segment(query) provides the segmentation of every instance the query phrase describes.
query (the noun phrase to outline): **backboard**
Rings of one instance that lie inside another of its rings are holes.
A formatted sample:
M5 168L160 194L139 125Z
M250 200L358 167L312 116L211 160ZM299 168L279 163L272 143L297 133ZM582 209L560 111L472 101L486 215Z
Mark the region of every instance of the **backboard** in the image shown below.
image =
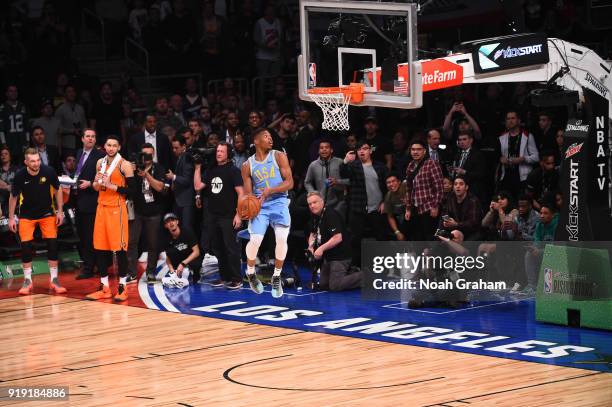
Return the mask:
M420 63L416 60L417 22L416 5L408 3L374 2L368 1L300 0L300 10L301 54L298 60L298 71L299 93L301 99L311 101L309 91L314 88L343 86L352 83L363 83L365 92L361 105L410 109L420 107L422 103L421 68Z

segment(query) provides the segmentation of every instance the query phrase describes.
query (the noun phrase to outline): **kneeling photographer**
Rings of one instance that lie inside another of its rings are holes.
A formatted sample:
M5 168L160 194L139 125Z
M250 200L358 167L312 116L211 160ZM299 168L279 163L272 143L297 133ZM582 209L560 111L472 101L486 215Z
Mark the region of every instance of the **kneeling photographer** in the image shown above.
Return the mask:
M320 192L314 191L307 194L307 200L312 216L308 241L308 250L316 260L321 261L320 288L324 290L338 291L359 288L361 284L361 272L349 273L351 262L350 243L341 217L337 211L330 207L326 207Z
M167 191L164 181L165 169L160 165L153 162L155 150L152 144L146 143L142 145L140 153L135 153L130 159L133 165L135 177L138 188L133 200L134 206L134 216L129 222L129 232L128 255L129 272L128 281L135 281L137 274L138 251L140 238L144 235L146 244L143 250L148 252L146 274L149 282L154 282L159 250L159 241L161 219L164 204L163 197Z

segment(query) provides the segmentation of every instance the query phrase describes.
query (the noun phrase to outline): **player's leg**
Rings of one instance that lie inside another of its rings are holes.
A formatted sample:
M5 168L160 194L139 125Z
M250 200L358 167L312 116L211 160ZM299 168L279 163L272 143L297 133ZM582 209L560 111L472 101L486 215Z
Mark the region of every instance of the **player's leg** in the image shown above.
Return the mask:
M282 296L283 292L281 280L281 273L288 249L288 238L290 230L290 226L278 225L273 226L276 241L275 252L275 266L272 278L272 297L278 298Z
M60 285L58 278L58 254L57 231L56 218L52 216L40 220L39 225L43 239L46 241L48 257L48 263L50 274L50 289L54 291L57 294L61 294L66 293L66 289Z
M119 280L118 292L114 297L114 301L123 301L127 300L128 296L127 291L127 286L128 262L127 251L123 250L116 251L117 264L118 268Z
M128 299L127 292L128 258L127 253L129 238L129 231L127 207L122 205L119 209L120 213L119 219L115 223L112 229L107 230L107 234L111 240L111 248L116 254L119 279L118 291L114 298L115 301L124 301Z
M110 290L108 275L108 269L112 264L112 254L109 240L106 231L106 226L107 220L105 208L99 205L97 209L94 227L93 244L95 251L95 255L96 265L100 274L101 283L98 290L84 297L89 300L107 299L112 298L112 294Z
M269 214L266 209L262 208L257 216L249 221L248 230L250 234L250 239L246 246L247 265L247 269L246 271L251 289L258 294L263 293L263 286L257 277L255 271L255 261L269 223Z
M22 218L19 222L18 227L18 231L21 244L21 248L22 266L24 274L23 286L19 290L19 295L31 295L33 287L32 278L32 260L34 255L33 240L33 236L36 225L36 221Z

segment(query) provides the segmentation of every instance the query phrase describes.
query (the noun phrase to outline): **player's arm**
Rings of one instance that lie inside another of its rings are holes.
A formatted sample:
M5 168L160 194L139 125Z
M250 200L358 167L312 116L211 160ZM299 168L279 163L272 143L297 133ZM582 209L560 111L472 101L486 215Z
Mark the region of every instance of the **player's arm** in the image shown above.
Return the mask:
M294 186L292 173L288 158L287 158L286 154L277 152L276 155L278 165L280 169L281 175L283 182L277 186L269 189L270 194L280 193L288 191Z
M252 183L250 171L250 164L248 160L243 163L241 170L241 173L243 181L243 184L244 194L252 194L253 192L252 187Z
M104 158L98 159L96 165L96 174L92 184L92 188L96 191L99 192L101 188L100 180L104 179L103 178L103 174L100 173L101 164L103 159Z
M135 176L134 175L133 168L130 162L126 160L122 160L121 164L121 171L124 175L126 182L126 186L120 186L114 185L114 190L128 198L133 197L136 192L138 188L138 184Z

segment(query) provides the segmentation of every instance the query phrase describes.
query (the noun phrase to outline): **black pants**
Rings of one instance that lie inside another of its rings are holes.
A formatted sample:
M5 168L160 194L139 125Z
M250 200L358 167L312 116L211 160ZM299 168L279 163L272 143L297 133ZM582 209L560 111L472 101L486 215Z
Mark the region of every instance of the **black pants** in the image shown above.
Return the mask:
M108 269L113 263L113 252L104 250L96 250L96 260L98 269L101 277L108 277ZM127 257L127 252L123 250L120 250L115 253L117 260L117 265L119 277L126 277L127 275L128 262Z
M345 260L338 260L324 261L321 267L320 284L321 289L326 290L337 291L348 290L358 288L361 286L361 272L357 272L349 274L348 273L351 263L350 258Z
M379 241L385 241L388 230L388 223L384 215L377 212L366 213L352 212L351 211L349 219L349 226L351 233L352 261L355 266L361 266L361 243L367 225L371 227L375 238Z
M438 217L432 217L428 211L422 214L418 214L417 208L412 208L411 213L411 217L409 223L409 239L413 241L431 241L438 225Z
M213 215L208 217L209 220L208 225L209 240L213 254L217 257L219 266L219 273L222 280L226 282L237 281L241 281L240 266L240 246L236 238L236 231L233 227L232 223L233 219L228 217L218 217Z
M143 216L136 214L134 220L129 222L128 266L128 272L133 276L137 276L137 269L139 242L141 237L145 237L145 251L148 252L146 273L153 273L156 269L159 252L159 243L161 215L147 216Z
M207 211L208 205L207 200L203 200L202 205L203 207L201 213L201 228L200 247L203 255L212 253L209 232L211 220L211 214Z
M83 268L81 272L83 274L93 274L93 271L96 259L93 244L93 235L96 213L84 213L80 211L77 211L76 216L76 226L79 239L78 247L80 256L83 261Z

